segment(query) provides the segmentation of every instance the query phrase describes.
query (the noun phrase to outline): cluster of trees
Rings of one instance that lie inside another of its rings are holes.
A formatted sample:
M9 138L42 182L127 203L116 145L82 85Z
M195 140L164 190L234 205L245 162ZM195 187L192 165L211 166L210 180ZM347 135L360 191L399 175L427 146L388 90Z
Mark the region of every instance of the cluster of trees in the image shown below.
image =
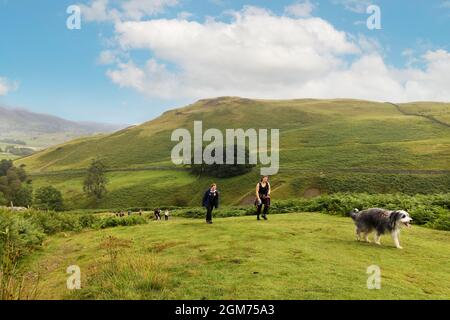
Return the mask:
M235 145L234 148L234 159L233 163L226 163L226 152L223 152L223 164L215 164L209 165L202 161L202 164L194 164L194 158L192 158L190 169L191 173L200 176L207 176L219 178L228 178L246 174L251 171L257 165L249 164L250 154L248 148L243 146ZM245 156L245 164L238 164L238 155L242 152ZM215 157L215 149L211 153L211 157Z
M28 207L33 206L39 209L45 210L60 211L64 210L64 202L62 194L59 190L52 186L47 186L39 188L33 193L31 182L23 166L16 167L11 160L0 160L0 205L8 205L19 207ZM100 200L107 194L107 187L108 180L106 176L106 167L101 160L94 160L88 170L84 181L83 190L88 197L96 201Z
M17 167L14 166L12 160L0 160L0 204L8 204L12 203L16 206L29 206L32 204L33 196L31 184L31 181L28 177L23 166Z
M63 198L61 192L55 188L50 186L37 189L33 196L33 191L31 181L28 177L24 166L16 167L11 160L0 160L0 205L9 205L19 207L29 207L33 205L41 209L59 211L63 210Z

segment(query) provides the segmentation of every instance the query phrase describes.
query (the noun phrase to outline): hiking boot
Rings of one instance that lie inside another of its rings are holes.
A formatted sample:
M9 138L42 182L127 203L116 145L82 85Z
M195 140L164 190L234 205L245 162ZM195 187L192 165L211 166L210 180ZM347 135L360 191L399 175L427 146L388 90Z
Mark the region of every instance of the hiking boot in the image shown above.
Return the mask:
M267 216L265 215L263 215L264 220L268 220Z

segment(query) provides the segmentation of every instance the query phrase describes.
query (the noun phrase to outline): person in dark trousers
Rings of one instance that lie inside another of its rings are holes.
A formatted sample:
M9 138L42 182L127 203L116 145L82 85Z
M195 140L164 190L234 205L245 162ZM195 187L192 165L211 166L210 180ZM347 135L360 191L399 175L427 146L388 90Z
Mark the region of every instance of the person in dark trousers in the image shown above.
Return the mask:
M264 219L264 220L268 220L267 215L268 215L271 202L270 193L271 193L271 189L268 176L264 176L258 184L257 183L256 190L256 199L255 203L257 211L257 219L260 220L261 212ZM262 210L264 206L264 211L262 211Z
M217 185L216 184L212 184L210 188L205 192L202 203L203 205L207 210L206 217L206 221L208 224L212 224L212 213L214 208L218 209L219 205L219 197L220 195L217 189Z
M169 221L170 214L169 210L165 210L164 214L165 218L165 221Z
M161 210L158 208L154 210L155 220L157 221L161 220Z

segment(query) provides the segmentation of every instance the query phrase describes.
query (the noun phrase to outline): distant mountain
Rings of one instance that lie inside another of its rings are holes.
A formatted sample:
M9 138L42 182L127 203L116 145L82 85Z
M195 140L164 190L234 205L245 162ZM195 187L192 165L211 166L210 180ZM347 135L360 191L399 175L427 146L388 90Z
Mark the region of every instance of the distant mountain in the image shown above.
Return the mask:
M0 106L0 141L17 140L26 142L27 145L37 148L42 148L67 141L79 137L102 133L110 133L126 127L126 125L118 125L90 122L75 122L63 119L52 115L36 113L23 109L17 109L4 107Z

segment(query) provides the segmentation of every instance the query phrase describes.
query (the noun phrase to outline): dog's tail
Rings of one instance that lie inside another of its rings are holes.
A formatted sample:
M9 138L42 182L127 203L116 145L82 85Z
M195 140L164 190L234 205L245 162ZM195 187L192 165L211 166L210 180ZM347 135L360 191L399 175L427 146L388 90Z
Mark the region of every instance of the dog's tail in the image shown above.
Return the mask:
M353 209L349 214L351 218L352 218L355 222L358 216L360 211L358 210L360 209Z

